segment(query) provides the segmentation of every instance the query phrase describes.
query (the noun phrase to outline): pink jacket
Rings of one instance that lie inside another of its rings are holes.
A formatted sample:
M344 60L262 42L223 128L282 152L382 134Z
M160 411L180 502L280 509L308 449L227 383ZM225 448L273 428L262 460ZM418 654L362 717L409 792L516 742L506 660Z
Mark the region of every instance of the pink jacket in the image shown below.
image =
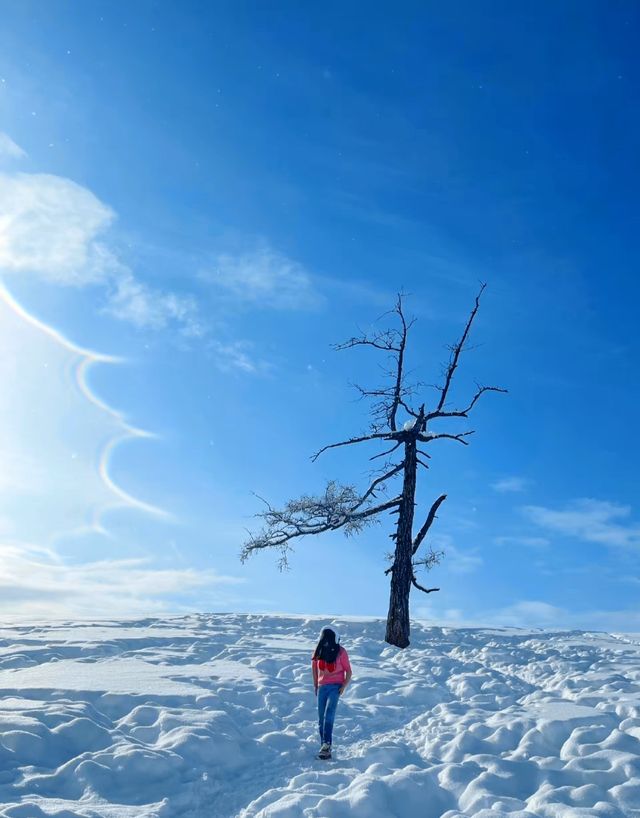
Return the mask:
M345 649L341 646L335 662L335 671L330 671L319 666L320 661L312 658L312 664L313 674L319 685L332 684L343 684L347 674L351 672L351 667L348 655Z

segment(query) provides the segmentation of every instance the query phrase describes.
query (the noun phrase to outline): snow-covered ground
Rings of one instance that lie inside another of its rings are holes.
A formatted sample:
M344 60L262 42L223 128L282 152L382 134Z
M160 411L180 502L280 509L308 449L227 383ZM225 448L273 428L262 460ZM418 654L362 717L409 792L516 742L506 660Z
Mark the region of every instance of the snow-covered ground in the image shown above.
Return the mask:
M11 625L0 627L0 816L7 818L89 818L268 818L388 818L501 818L583 818L630 818L640 815L640 636L569 632L441 628L413 623L411 647L403 652L383 644L383 621L249 615L202 615L128 621ZM333 624L351 655L355 679L339 705L334 737L335 759L325 763L314 758L318 743L309 658L321 627Z

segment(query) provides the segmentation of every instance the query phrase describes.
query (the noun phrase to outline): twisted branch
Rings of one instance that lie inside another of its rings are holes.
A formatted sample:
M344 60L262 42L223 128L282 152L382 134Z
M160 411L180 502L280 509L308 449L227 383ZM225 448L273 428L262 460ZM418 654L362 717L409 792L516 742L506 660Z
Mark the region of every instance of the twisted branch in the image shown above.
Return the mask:
M375 439L394 439L389 433L373 433L368 435L359 437L352 438L347 440L325 446L313 455L311 457L312 462L315 462L322 453L330 449L354 444Z
M426 443L438 439L450 439L455 440L466 445L468 445L467 441L463 439L475 433L473 430L468 431L456 434L442 433L425 435L423 434L418 435L418 441Z
M416 553L429 530L435 518L437 512L440 506L444 501L448 495L443 494L433 503L427 517L425 522L415 538L412 549L412 557Z
M361 497L352 486L342 486L332 481L327 484L324 495L316 497L306 495L296 500L289 500L281 511L276 509L260 497L268 509L258 514L265 522L265 526L261 532L250 537L241 550L240 558L244 563L254 551L266 548L278 548L281 552L281 568L286 566L286 555L290 549L289 542L300 537L343 529L347 535L361 531L372 517L387 510L396 508L400 505L401 497L397 497L384 503L360 509L369 497ZM380 478L368 490L367 495L370 496Z
M489 392L508 393L508 390L500 387L490 386L478 386L478 390L467 407L461 410L441 411L437 410L426 415L426 420L428 421L435 418L450 417L468 417L469 412L471 411L482 394Z
M427 594L441 590L439 588L426 588L420 585L416 580L415 576L412 576L412 582L413 586Z

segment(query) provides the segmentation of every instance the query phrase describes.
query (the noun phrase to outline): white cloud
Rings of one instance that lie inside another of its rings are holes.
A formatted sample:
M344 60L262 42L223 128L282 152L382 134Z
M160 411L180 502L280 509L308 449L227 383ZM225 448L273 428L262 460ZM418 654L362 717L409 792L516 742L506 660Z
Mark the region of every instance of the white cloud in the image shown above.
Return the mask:
M128 425L119 413L104 404L89 389L86 372L98 362L108 366L113 360L79 348L25 312L6 291L0 290L0 440L0 611L3 615L76 616L140 613L167 608L196 594L240 583L240 579L192 569L157 568L146 560L130 559L67 562L55 552L55 543L72 535L105 533L102 520L108 509L131 509L167 518L167 513L131 495L110 474L110 456L119 442L144 437L145 433Z
M163 513L150 505L130 496L110 478L109 459L116 441L141 437L146 434L128 425L121 416L97 399L87 385L87 371L93 365L114 360L77 347L24 311L6 291L0 288L0 414L0 517L5 535L30 542L47 543L59 533L79 529L100 529L100 517L106 509L117 507L136 508L156 514Z
M633 523L624 524L618 521L631 517L631 507L614 503L587 498L572 501L563 509L557 510L539 506L525 506L522 510L527 517L541 527L558 533L609 546L640 546L640 525Z
M78 347L28 313L0 285L0 445L0 610L3 614L45 616L110 615L172 609L201 593L201 604L211 604L210 590L216 590L215 600L222 600L217 589L241 582L237 578L220 576L208 571L161 569L141 560L108 560L68 564L54 551L54 543L73 534L105 533L102 520L108 509L132 509L168 518L167 513L128 493L111 475L110 458L120 441L150 436L126 423L123 417L95 396L88 385L87 372L98 363L115 365L116 360ZM137 291L138 298L146 297L144 320L149 324L153 303L149 303L149 292ZM162 307L180 318L181 304L166 301Z
M161 330L174 322L181 326L183 334L190 337L201 337L207 332L198 319L198 308L194 298L155 290L138 281L129 272L124 271L114 280L105 311L117 319L125 321L143 329Z
M109 232L116 220L115 212L86 188L68 179L52 174L0 173L0 276L34 278L52 284L78 287L99 286L104 294L103 313L141 329L159 331L174 327L186 338L202 338L209 335L209 326L203 320L195 297L157 288L140 279L115 253L109 242ZM324 302L309 274L301 265L266 247L251 252L219 255L215 272L202 274L201 279L214 284L236 303L282 309L312 309ZM212 342L220 370L260 374L271 367L251 354L246 341ZM19 148L8 137L0 143L0 149L15 155Z
M18 173L14 174L0 174L0 270L12 274L30 274L55 283L80 286L104 280L117 265L112 255L96 238L112 224L115 217L113 211L102 203L88 190L67 179L51 175Z
M218 287L241 303L254 306L288 310L298 310L315 309L324 302L323 296L316 290L310 274L302 265L267 247L263 247L257 250L240 254L222 254L218 256L214 269L201 274L201 279Z
M132 615L167 609L170 597L178 597L185 601L204 589L210 593L218 589L243 583L243 578L219 575L214 572L189 569L156 568L146 559L104 560L79 564L70 564L59 558L55 553L42 548L0 544L0 612L4 615L23 616L74 617Z
M105 311L140 328L160 330L172 325L177 326L184 336L199 337L205 333L194 298L156 289L138 280L127 266L119 260L106 243L106 234L115 221L115 213L88 190L68 179L46 174L4 173L0 175L0 272L7 276L30 276L58 285L84 287L90 285L102 285L107 291Z
M25 158L27 155L25 151L18 145L4 132L0 132L0 158L19 159Z
M524 492L527 488L530 481L524 477L510 476L501 479L491 484L491 488L500 493L517 493Z

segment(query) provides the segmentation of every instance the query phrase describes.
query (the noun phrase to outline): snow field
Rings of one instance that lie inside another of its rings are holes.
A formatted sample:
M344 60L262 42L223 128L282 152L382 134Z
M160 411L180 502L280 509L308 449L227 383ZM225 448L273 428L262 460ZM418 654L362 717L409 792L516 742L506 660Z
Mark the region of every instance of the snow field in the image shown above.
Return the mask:
M0 817L5 818L374 818L640 818L640 637L594 633L442 628L413 623L411 647L402 652L383 643L384 623L379 620L327 619L258 615L203 615L129 621L16 625L0 628ZM317 761L318 735L309 659L322 625L334 625L351 657L355 678L339 705L334 735L335 761Z

